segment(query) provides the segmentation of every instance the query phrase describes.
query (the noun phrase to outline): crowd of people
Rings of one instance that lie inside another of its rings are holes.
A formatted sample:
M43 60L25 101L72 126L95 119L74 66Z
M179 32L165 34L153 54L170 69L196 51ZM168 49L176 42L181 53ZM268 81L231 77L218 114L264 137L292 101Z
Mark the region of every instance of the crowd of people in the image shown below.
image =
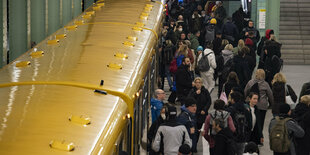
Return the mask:
M290 85L286 83L285 75L280 72L283 64L281 57L281 44L276 39L272 29L266 30L265 36L261 37L259 32L254 26L254 21L246 20L248 16L241 7L230 18L227 14L222 1L213 1L167 0L166 19L163 27L160 48L160 61L161 89L155 90L155 98L151 99L152 124L148 132L148 154L193 154L197 152L197 144L200 134L208 141L211 155L226 155L259 154L259 146L264 144L263 129L267 110L271 108L274 117L269 126L269 135L270 149L277 155L310 155L310 82L304 84L299 99ZM168 99L169 104L164 104L165 94L163 90L165 78L167 78L171 93ZM218 88L217 98L211 99L211 94L217 84ZM181 103L181 112L178 116L175 105ZM212 104L214 110L208 110Z

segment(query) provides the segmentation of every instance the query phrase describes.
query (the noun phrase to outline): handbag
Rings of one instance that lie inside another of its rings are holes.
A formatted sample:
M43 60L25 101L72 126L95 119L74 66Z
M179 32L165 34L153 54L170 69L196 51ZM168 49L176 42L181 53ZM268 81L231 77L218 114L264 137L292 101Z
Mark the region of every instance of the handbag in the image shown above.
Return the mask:
M228 101L227 96L225 92L225 84L222 89L222 91L220 95L220 99L224 101L226 106L227 104L228 106Z
M287 85L285 85L286 96L285 99L286 103L290 105L290 107L292 110L295 109L296 104L295 103L292 99L290 94L289 93Z

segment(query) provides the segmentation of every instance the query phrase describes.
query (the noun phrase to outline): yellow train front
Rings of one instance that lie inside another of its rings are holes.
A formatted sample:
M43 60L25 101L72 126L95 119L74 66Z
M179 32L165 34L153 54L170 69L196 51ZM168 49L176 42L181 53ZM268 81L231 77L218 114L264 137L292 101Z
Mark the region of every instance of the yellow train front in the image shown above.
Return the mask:
M116 154L121 150L133 154L139 154L139 149L143 132L148 126L148 113L150 96L154 87L156 75L156 54L155 49L158 42L158 35L162 24L164 7L161 1L153 2L142 0L131 1L125 0L106 0L105 2L99 1L66 26L53 34L26 53L0 70L0 96L1 100L0 109L0 154L95 154Z

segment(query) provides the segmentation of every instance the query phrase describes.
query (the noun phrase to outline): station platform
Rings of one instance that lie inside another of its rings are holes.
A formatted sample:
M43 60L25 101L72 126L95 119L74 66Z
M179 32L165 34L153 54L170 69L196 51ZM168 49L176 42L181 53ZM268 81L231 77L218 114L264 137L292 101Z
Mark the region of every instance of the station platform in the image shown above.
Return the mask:
M283 68L282 72L283 72L287 79L287 84L291 85L297 96L299 97L299 96L303 83L308 82L310 81L310 72L309 65L284 65ZM272 118L271 109L269 109L266 114L266 118L263 131L264 139L264 145L260 147L259 147L261 155L271 155L274 153L270 150L269 145L269 139L268 128L270 121ZM199 141L197 146L198 146L196 155L209 155L209 146L207 141L200 135ZM170 94L169 87L167 83L167 81L165 81L165 85L164 90L166 93L166 97L165 104ZM218 87L217 85L214 91L213 91L211 95L212 101L216 100L217 98L217 93ZM178 114L180 113L180 105L177 104ZM213 104L212 104L209 110L209 111L213 109Z

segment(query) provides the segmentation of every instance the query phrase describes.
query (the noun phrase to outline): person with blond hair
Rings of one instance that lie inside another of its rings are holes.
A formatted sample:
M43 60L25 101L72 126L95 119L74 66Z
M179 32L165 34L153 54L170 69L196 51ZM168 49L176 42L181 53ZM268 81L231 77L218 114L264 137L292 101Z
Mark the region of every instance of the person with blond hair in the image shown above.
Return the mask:
M297 139L296 140L297 146L296 151L297 149L297 154L302 155L309 155L310 153L310 95L305 95L301 97L300 101L297 105L294 111L292 116L304 130L305 131L305 135L303 138Z
M278 73L274 75L272 82L272 90L274 98L274 103L272 106L272 111L273 115L278 115L279 113L279 108L280 104L287 103L287 101L286 96L290 96L293 102L295 102L297 101L297 97L294 91L291 86L286 84L286 78L283 73Z
M225 83L229 73L231 72L232 63L233 55L232 51L233 47L232 44L227 44L224 49L224 50L221 51L221 55L217 62L218 65L217 66L218 69L219 83L218 95L219 97L222 91L223 84Z
M195 85L191 91L189 93L188 97L192 97L196 99L197 103L197 109L196 113L197 123L197 129L200 130L203 124L208 113L208 111L212 103L210 94L208 90L202 85L202 79L199 77L198 77L194 79L194 83Z
M259 97L257 105L256 105L258 110L260 114L260 126L262 127L261 130L263 130L266 113L268 109L269 105L273 105L273 94L271 88L270 88L268 83L265 80L265 73L263 69L258 69L255 74L255 78L249 81L246 86L244 90L244 94L246 97L249 96L252 87L257 83L259 92L258 93Z
M245 43L243 39L240 39L238 42L237 48L236 46L233 50L232 50L234 55L237 55L239 50L240 52L242 48L245 47Z

